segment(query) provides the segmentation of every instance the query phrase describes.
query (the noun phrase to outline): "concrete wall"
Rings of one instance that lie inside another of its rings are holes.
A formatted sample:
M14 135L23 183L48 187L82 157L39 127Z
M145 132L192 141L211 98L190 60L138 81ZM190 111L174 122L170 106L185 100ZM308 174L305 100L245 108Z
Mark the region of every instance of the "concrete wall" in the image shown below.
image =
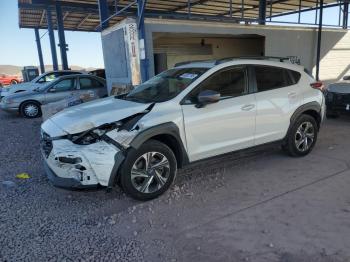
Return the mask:
M154 33L166 33L211 34L220 37L227 37L247 34L265 36L265 56L296 56L300 58L301 64L310 70L314 70L316 60L317 30L313 28L277 26L246 25L215 22L170 20L156 19L146 19L146 32L147 54L150 60L149 67L150 76L154 74L153 57L153 37ZM350 35L345 30L335 29L324 29L322 47L321 79L328 81L339 78L343 71L347 71L349 62L350 52Z
M154 53L167 53L167 58L168 68L172 68L177 63L192 60L190 61L212 59L217 59L231 57L252 55L259 56L264 53L264 38L260 37L248 38L220 38L193 36L186 36L186 34L175 34L171 36L157 35L156 32L153 36L154 42L153 40ZM191 50L192 54L187 53L182 51L187 48ZM200 50L204 48L204 53Z

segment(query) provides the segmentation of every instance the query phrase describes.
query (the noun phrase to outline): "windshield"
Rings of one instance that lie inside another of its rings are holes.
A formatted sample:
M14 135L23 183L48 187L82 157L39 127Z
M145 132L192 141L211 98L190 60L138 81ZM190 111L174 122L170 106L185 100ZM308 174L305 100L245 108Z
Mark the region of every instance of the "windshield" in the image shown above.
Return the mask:
M182 68L176 69L168 70L152 78L146 82L140 85L129 93L124 99L127 100L143 103L160 102L164 102L169 100L175 97L185 89L193 82L209 69L207 68Z

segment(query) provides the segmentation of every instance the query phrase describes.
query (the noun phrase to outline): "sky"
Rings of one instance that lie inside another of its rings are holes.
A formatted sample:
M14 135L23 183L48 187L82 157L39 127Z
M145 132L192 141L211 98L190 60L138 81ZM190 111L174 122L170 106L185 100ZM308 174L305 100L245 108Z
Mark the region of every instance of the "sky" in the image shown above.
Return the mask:
M8 64L20 66L39 65L34 32L34 29L19 29L17 0L0 0L0 65ZM74 65L86 67L104 68L100 33L75 32L67 31L65 33L66 41L69 46L68 57L68 61L69 65ZM48 30L40 30L40 35L44 35L41 40L44 59L44 64L52 64L48 34L44 33ZM324 24L338 25L338 17L339 7L329 8L324 9ZM306 23L315 23L315 12L306 12L301 14L301 22ZM283 17L275 18L274 21L280 21L297 22L297 15L289 15ZM60 65L60 56L59 49L57 46L58 59ZM57 32L55 32L56 45L58 42Z

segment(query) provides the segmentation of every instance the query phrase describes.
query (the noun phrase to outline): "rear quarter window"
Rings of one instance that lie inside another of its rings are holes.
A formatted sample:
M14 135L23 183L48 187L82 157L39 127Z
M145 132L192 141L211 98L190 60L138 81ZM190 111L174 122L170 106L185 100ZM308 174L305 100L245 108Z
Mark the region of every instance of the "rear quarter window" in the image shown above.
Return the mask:
M257 87L258 92L262 92L281 88L293 85L297 83L300 79L301 75L297 72L283 68L270 66L254 66L255 70L256 81Z

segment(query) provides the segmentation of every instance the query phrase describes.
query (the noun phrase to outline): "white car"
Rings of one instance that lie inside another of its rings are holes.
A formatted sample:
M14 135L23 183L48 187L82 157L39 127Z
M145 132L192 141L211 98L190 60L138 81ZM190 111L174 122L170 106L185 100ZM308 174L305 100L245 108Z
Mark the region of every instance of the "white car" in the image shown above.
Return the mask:
M86 187L99 185L111 187L119 183L124 191L134 198L144 200L155 198L165 192L173 182L178 169L189 163L230 152L278 141L291 156L305 156L314 148L321 123L324 117L325 107L322 89L323 85L304 72L304 67L293 64L260 59L230 59L217 61L195 62L184 64L159 74L124 96L111 97L84 104L62 111L42 124L42 149L47 175L54 185L65 187Z
M50 71L38 76L31 81L29 82L20 83L15 85L11 85L5 88L2 88L0 94L0 99L16 93L27 91L32 91L37 88L52 81L61 76L67 75L78 74L82 74L82 72L77 71L65 70L62 70L58 71Z

